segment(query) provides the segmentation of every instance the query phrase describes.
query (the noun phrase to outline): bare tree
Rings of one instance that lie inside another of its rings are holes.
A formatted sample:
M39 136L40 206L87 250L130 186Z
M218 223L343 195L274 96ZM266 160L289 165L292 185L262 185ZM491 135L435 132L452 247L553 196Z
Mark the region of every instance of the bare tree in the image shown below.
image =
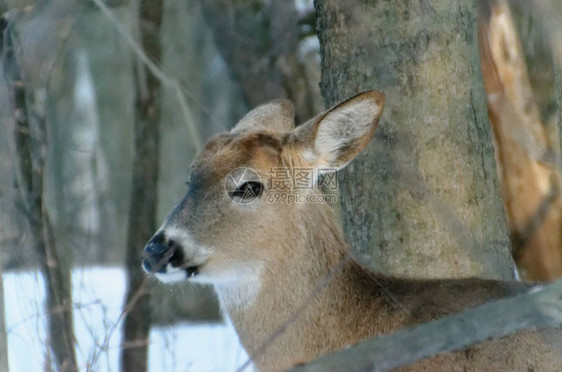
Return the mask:
M159 153L159 119L160 107L159 98L160 80L152 74L147 74L143 66L139 61L136 71L136 115L134 132L135 138L135 158L133 168L133 180L129 219L126 259L128 286L125 305L124 331L122 344L121 367L123 371L147 371L148 338L151 321L150 297L144 276L140 268L142 257L142 248L156 229L158 165ZM163 5L163 1L141 0L138 5L141 44L146 53L158 61L161 55L160 34Z
M43 275L46 289L46 311L48 322L48 333L50 349L54 355L57 369L61 371L77 371L77 366L74 345L70 272L61 263L55 242L52 226L44 202L45 161L48 139L45 105L45 87L35 85L24 75L22 67L24 57L16 28L17 22L27 15L16 12L7 19L3 33L6 37L2 44L4 75L8 81L10 92L10 101L14 132L16 168L16 187L19 193L18 207L22 212L30 231L35 254Z

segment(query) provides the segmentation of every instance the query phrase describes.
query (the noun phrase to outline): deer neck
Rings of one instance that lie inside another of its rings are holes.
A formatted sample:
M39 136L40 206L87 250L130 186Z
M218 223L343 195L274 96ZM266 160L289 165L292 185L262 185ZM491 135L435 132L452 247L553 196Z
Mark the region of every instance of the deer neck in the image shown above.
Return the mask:
M260 354L257 359L267 358L270 353L280 351L288 355L302 354L302 359L310 357L307 344L323 337L328 350L336 345L325 339L329 332L322 326L326 314L333 315L349 306L343 303L341 293L356 292L354 277L355 264L351 262L342 267L341 261L346 257L346 247L340 227L333 211L328 205L324 208L318 208L316 215L294 220L295 227L300 233L299 237L289 237L289 241L282 239L275 240L278 246L272 249L285 254L277 262L273 261L261 268L257 278L237 285L216 287L223 309L228 315L236 329L242 343L251 356L256 353ZM284 327L290 318L291 322L273 342L270 338ZM284 355L276 355L269 360L283 361ZM319 351L317 346L311 345L315 354ZM267 350L260 350L267 343Z

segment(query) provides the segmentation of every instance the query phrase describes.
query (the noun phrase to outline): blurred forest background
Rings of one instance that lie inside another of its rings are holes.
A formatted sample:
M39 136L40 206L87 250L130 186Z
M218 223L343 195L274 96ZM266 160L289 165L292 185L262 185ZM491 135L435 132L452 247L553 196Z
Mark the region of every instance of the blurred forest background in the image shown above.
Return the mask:
M47 307L51 339L57 340L50 355L55 370L76 370L72 333L72 296L69 284L72 268L104 265L126 267L129 286L124 304L124 342L146 338L151 324L168 325L183 321L220 321L218 306L211 288L171 287L146 280L139 269L143 246L167 213L183 195L191 161L212 134L230 129L247 110L270 99L287 97L295 103L297 121L305 120L333 104L366 89L382 89L387 95L387 106L375 139L366 153L341 174L342 219L356 256L380 272L410 276L439 277L477 276L513 279L508 231L501 203L476 42L476 6L471 2L427 1L383 2L288 0L130 0L54 1L6 0L1 2L0 161L0 273L39 269L46 279ZM562 2L554 0L549 17L519 2L517 18L541 113L556 139L559 154L562 87L558 52L545 33L555 34L562 14ZM123 348L121 361L123 370L146 370L146 343ZM0 327L0 361L4 359L7 332Z
M183 195L191 161L211 135L231 128L250 107L274 98L287 97L297 102L298 115L304 119L323 109L319 87L320 71L318 42L312 1L282 2L252 1L63 1L45 2L16 0L0 3L2 17L1 48L3 78L0 82L0 235L2 272L43 268L43 274L48 275L49 248L56 253L58 274L50 276L60 288L60 298L47 307L66 306L70 296L68 283L71 268L98 265L124 265L130 261L131 280L142 281L140 262L144 244L171 208ZM201 321L220 321L218 306L211 289L171 290L161 285L152 298L149 312L155 324L167 324L182 320ZM156 185L151 187L149 172L157 174ZM153 205L143 206L139 199L154 200ZM56 297L59 289L47 287L47 291ZM57 327L63 327L68 320L61 317ZM69 348L57 351L63 359ZM132 250L127 259L127 246ZM61 362L57 369L66 369Z

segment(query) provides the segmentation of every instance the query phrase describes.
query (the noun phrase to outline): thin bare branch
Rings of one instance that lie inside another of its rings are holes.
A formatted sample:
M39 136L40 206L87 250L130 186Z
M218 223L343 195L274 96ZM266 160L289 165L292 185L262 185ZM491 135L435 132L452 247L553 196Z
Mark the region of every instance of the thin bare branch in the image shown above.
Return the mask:
M188 89L177 80L171 77L159 66L153 60L150 56L148 56L132 35L128 32L119 20L105 4L102 0L93 0L94 3L100 10L113 24L119 34L131 49L142 64L147 67L150 72L164 85L172 89L175 93L187 126L191 135L193 145L196 152L202 151L202 138L194 121L193 116L183 94L184 91L211 119L227 129L225 125L214 118L209 109Z

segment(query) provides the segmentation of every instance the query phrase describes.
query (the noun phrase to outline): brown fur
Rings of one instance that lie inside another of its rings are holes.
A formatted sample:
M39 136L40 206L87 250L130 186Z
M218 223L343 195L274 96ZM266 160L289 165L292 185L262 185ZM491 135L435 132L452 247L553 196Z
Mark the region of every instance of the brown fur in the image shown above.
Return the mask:
M316 285L322 281L345 254L346 250L339 231L334 225L335 217L330 208L303 216L303 221L314 221L314 226L306 226L310 234L301 248L291 247L292 254L283 263L269 270L257 299L249 308L226 308L244 346L262 371L274 371L287 369L300 362L307 362L333 350L352 345L365 338L391 333L402 328L418 324L499 298L522 292L525 288L524 284L477 279L443 280L413 280L385 277L371 273L355 261L349 262L343 269L302 313L278 338L263 348L270 338L314 292ZM487 341L459 352L433 357L401 369L402 371L562 371L562 356L539 334L532 332L521 332L515 335L495 341ZM287 236L288 240L300 241L301 236Z
M182 247L183 267L197 267L198 276L192 279L214 284L224 309L230 318L245 348L261 371L277 371L307 362L331 351L354 344L365 338L390 333L402 328L429 321L460 310L524 291L524 284L477 279L447 280L414 280L386 277L372 273L354 260L348 260L348 249L336 215L331 207L324 203L294 204L265 202L272 191L266 189L260 199L246 205L236 205L228 199L224 190L224 181L231 171L240 167L252 167L264 181L272 167L318 167L319 163L341 168L366 146L382 113L384 95L379 92L366 92L318 116L295 130L288 127L294 116L286 100L269 104L247 115L232 133L214 136L192 165L191 186L185 198L168 217L161 231ZM487 341L458 352L432 357L400 370L410 371L562 371L562 357L539 333L522 332L496 341ZM336 137L323 142L317 140L320 126L325 133L335 128L342 134L341 144ZM285 192L321 195L319 190L291 190ZM335 267L342 268L331 277Z

